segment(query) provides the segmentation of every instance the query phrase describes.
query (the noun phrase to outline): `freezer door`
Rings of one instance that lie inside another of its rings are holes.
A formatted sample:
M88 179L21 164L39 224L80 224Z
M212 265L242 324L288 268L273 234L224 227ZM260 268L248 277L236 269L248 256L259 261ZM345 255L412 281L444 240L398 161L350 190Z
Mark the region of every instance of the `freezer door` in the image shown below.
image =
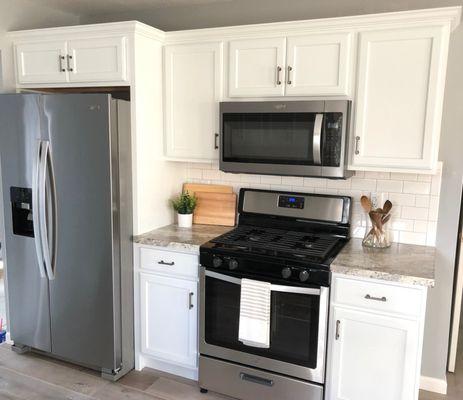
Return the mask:
M108 95L94 94L77 94L57 95L44 95L44 107L48 122L50 166L53 170L55 191L52 201L57 213L54 228L56 232L56 248L49 244L53 259L50 280L50 305L53 354L73 362L108 371L116 369L120 363L120 306L118 298L120 292L118 251L113 252L113 244L117 250L117 238L113 231L113 211L118 206L112 202L112 191L118 189L112 185L111 148L112 143L110 121L110 99Z
M43 138L43 132L46 128L43 124L44 119L41 96L32 94L0 95L0 171L4 218L6 275L8 284L9 310L9 326L12 340L17 344L29 346L47 352L51 351L49 300L49 288L44 265L36 217L37 205L37 173L39 169L39 147Z

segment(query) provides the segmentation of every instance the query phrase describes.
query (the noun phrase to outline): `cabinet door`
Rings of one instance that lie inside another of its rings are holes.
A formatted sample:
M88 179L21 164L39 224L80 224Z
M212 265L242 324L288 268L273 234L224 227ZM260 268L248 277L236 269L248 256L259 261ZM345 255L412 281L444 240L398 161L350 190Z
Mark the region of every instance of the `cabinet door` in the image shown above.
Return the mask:
M21 84L36 83L59 83L67 81L67 77L66 62L65 58L66 54L66 43L63 41L51 41L49 42L15 44L15 51L17 83Z
M141 273L140 278L141 351L158 359L188 367L196 368L197 364L197 282L161 276L159 275Z
M166 156L174 158L196 161L218 159L218 143L215 136L219 130L219 103L222 97L222 43L205 43L203 44L194 44L166 46L165 51L164 69L165 77L165 124Z
M351 139L353 162L353 167L374 167L385 170L430 170L435 168L439 141L448 41L448 35L440 26L412 28L365 32L360 34L357 97L355 113L355 128Z
M417 374L420 368L419 358L419 323L416 321L377 315L373 313L349 310L334 306L334 311L331 318L329 364L327 383L327 400L407 400L418 399L418 383Z
M286 95L309 96L336 95L345 95L349 94L349 90L351 58L351 33L314 35L295 37L289 37L287 40L287 60Z
M258 39L231 41L229 45L229 97L257 97L280 96L284 96L285 62L285 38L271 38L267 39Z
M126 37L104 37L100 38L74 40L68 41L68 54L67 65L70 72L69 77L69 82L102 82L123 81L127 80Z

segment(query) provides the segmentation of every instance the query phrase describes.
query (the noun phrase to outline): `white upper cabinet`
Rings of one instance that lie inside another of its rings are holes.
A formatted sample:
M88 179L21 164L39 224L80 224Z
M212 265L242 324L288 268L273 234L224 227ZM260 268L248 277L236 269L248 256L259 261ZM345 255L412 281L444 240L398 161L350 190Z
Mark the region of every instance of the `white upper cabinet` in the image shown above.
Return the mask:
M302 96L349 95L352 33L341 33L339 34L330 34L289 37L287 41L286 95Z
M280 96L284 95L285 44L286 38L266 38L264 39L255 39L231 41L229 45L229 97L257 97Z
M398 170L404 172L431 171L436 167L439 141L446 67L449 30L448 26L429 26L361 32L359 39L358 77L356 98L354 130L351 139L351 169Z
M285 96L311 96L348 95L350 79L351 51L352 33L339 33L335 34L316 34L283 38L270 38L230 41L229 64L229 97L260 97Z
M101 37L103 38L70 40L68 43L67 66L69 70L69 82L114 81L123 81L127 80L126 43L126 37Z
M16 69L16 81L18 86L27 88L40 87L66 87L107 85L108 86L126 85L130 82L129 59L130 46L134 45L134 33L141 25L135 22L111 24L111 29L105 24L95 25L90 28L84 26L44 29L21 32L14 32L10 33L13 44Z
M47 42L23 43L15 46L16 72L17 80L19 84L36 83L67 82L66 55L66 44L62 41L45 41Z
M166 46L164 55L165 113L165 153L168 158L195 161L218 159L219 106L222 96L222 88L223 46L221 42L213 42L211 43L178 45Z

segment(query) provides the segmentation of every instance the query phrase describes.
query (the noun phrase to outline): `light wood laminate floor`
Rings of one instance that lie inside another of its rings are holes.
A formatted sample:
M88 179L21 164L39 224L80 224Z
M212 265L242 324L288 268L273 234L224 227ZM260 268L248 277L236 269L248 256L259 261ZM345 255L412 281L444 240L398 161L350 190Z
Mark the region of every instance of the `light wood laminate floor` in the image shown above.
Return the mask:
M107 382L99 377L95 372L34 354L19 355L12 352L9 345L3 344L0 348L0 400L7 400L173 400L230 400L230 398L213 393L201 394L196 383L185 379L173 377L147 368L141 372L133 371L116 383ZM449 396L444 396L422 392L419 400L463 400L463 369L461 373L449 376ZM463 367L463 359L459 365Z

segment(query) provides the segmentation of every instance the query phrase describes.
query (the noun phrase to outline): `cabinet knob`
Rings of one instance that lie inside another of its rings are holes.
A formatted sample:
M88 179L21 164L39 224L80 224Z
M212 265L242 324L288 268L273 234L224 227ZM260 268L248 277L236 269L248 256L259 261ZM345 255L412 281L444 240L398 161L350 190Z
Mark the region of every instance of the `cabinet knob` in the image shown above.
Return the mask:
M218 133L215 133L214 140L214 149L219 149L218 141L219 135Z

